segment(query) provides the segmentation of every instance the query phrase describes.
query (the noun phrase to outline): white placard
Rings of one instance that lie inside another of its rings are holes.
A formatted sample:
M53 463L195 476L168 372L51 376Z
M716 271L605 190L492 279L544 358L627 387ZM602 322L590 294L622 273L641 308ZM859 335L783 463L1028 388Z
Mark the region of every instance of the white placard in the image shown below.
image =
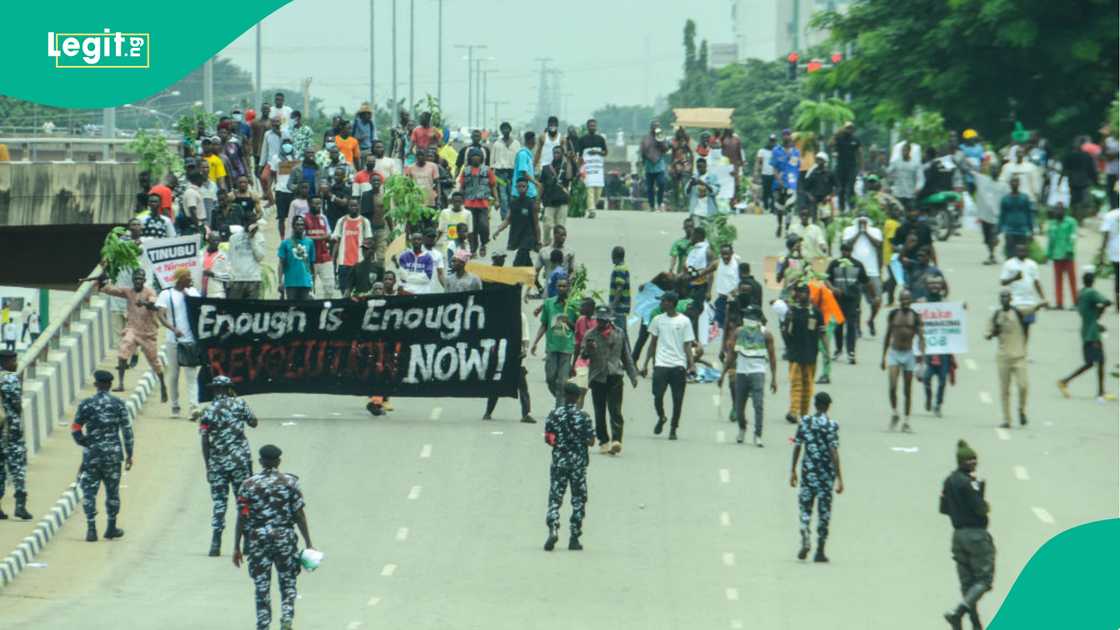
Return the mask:
M707 158L708 171L716 176L720 185L720 189L717 195L717 199L731 199L734 195L734 186L733 167L729 159L725 159L720 148L711 149Z
M200 235L189 235L172 238L145 238L141 242L144 253L142 261L145 269L157 278L162 287L174 286L174 272L180 268L186 268L190 270L195 287L201 286L202 265L199 255Z
M591 149L586 149L583 154L584 168L584 184L588 187L604 187L605 183L604 170L604 158L601 154L593 153Z
M967 353L967 333L965 313L962 303L956 302L936 302L932 303L914 303L910 307L921 316L922 320L927 354L960 354ZM915 353L919 351L917 342L915 338Z

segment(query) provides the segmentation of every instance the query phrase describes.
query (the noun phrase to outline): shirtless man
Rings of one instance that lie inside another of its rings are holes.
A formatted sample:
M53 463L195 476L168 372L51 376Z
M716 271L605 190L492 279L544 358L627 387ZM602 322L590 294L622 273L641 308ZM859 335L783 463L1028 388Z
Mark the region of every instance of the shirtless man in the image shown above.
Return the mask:
M881 368L886 371L889 365L889 396L892 412L889 429L895 429L899 421L899 415L897 411L897 385L900 371L904 374L905 415L902 426L902 432L912 432L909 422L911 407L911 387L914 370L919 360L913 352L914 337L917 336L921 356L925 356L926 350L921 317L910 308L912 300L909 290L903 290L899 296L899 308L892 310L887 316L887 329L884 341Z

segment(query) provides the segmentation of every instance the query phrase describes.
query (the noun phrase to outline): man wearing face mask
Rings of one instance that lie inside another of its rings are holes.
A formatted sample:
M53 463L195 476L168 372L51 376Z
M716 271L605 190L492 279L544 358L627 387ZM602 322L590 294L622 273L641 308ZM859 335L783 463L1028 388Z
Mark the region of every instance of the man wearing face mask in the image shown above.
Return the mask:
M299 185L302 181L302 170L300 161L294 153L294 147L290 139L285 138L280 146L280 153L269 162L269 167L273 174L274 196L276 207L276 218L281 238L284 238L286 231L286 221L288 217L291 204Z
M650 133L641 141L640 150L644 169L648 203L651 211L663 211L665 189L667 185L666 164L665 156L669 148L659 123L655 121L650 124Z
M547 164L551 161L553 154L553 149L558 146L562 147L563 138L558 127L559 122L557 116L549 116L547 120L547 124L546 128L537 139L537 143L534 154L534 171L539 175L543 166Z

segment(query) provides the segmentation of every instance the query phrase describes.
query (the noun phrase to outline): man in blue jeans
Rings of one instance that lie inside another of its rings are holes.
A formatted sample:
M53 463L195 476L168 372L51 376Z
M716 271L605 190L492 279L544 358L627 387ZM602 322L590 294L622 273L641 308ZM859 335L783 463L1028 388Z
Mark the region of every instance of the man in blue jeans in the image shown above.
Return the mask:
M640 146L640 150L644 167L647 196L651 211L664 210L663 204L667 180L665 155L669 152L669 145L664 139L662 131L658 122L654 121L650 125L650 132L643 140Z

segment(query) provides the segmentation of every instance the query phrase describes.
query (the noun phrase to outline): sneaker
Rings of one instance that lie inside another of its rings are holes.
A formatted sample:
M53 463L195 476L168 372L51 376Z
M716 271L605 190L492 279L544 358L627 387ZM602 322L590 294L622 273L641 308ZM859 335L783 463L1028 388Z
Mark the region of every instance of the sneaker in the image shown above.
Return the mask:
M366 406L367 411L374 416L379 416L384 415L384 411L382 406L372 402L368 402Z
M622 443L616 440L611 443L609 451L611 455L617 455L621 454L622 450Z
M1011 423L1008 421L1006 421L1001 424L1000 423L1000 428L1009 429L1011 428Z
M606 455L610 453L610 445L607 442L601 443L599 451L601 455Z
M1059 390L1062 396L1066 398L1072 398L1068 388L1067 384L1063 381L1058 381L1057 384Z
M934 412L935 417L940 418L942 417L941 406L937 404L934 408Z
M809 543L803 543L797 554L797 558L800 560L805 560L809 554L810 548Z
M902 433L912 433L913 431L909 422L907 418L903 423L901 429Z
M664 417L660 417L655 425L654 430L654 435L659 435L662 433L666 420Z
M181 412L181 408L177 405L173 405L171 408L171 416L174 417L179 417L179 416Z
M670 440L677 440L677 436L676 429L671 429L668 438Z
M737 443L742 444L745 440L746 430L744 429L740 429L737 436L736 441Z
M932 402L928 397L925 401L925 410L929 413L932 409Z
M892 413L890 420L889 429L891 431L895 430L899 422L899 415L896 413Z
M569 542L568 549L574 551L578 551L583 550L583 547L579 540L579 537L575 536L571 536Z
M815 383L818 384L830 384L830 378L827 376L822 376L816 380Z
M849 364L854 365L856 364L856 359L854 353L849 353L848 356L848 360Z
M553 527L549 529L549 534L543 547L544 551L552 551L555 547L558 540L558 528Z
M761 437L761 436L757 434L753 436L753 443L755 447L761 448L763 447L763 443Z
M537 422L535 418L528 414L526 414L520 421L520 422L525 423L535 423ZM487 417L483 419L489 419L491 418Z
M797 418L792 414L788 413L787 413L785 417L785 420L790 424L797 424L798 422Z
M843 353L843 351L842 350L838 350L834 353L833 358L834 360L838 360L842 357Z
M1025 427L1028 423L1027 417L1026 417L1025 413L1021 411L1019 414L1020 425Z
M868 332L869 337L874 337L876 333L875 328L874 320L872 319L867 320Z
M483 421L492 421L493 419L491 415L489 414L485 414L482 418ZM367 409L369 409L370 405L367 405Z

